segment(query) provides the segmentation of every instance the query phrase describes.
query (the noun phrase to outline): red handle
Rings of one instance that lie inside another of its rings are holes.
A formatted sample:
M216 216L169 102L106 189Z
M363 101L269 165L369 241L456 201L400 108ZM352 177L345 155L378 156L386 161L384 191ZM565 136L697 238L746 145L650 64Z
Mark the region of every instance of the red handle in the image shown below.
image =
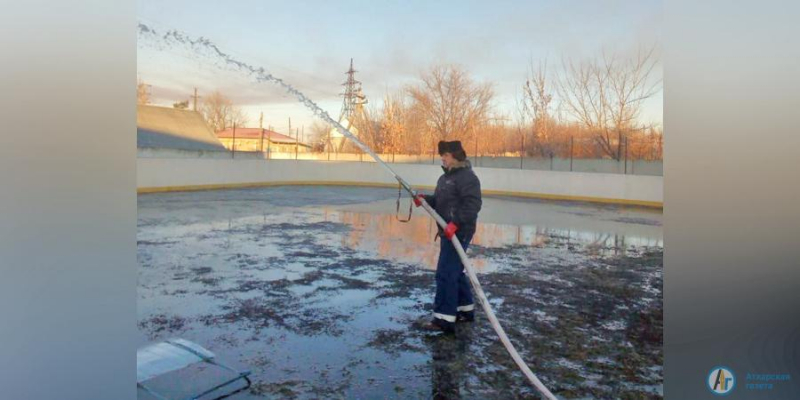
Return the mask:
M445 237L448 239L451 239L458 229L457 224L456 226L453 222L449 222L451 223L448 223L444 230Z

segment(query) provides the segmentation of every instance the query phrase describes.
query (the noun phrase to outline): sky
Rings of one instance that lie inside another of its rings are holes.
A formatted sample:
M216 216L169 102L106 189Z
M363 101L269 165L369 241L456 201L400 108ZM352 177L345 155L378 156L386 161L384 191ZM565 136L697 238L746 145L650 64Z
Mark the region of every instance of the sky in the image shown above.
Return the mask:
M663 20L662 1L438 1L309 1L305 2L245 1L170 1L138 0L138 21L162 32L173 29L193 37L203 36L240 60L261 67L288 82L307 95L335 118L339 116L342 99L339 95L351 57L370 106L380 106L385 95L419 82L420 73L437 64L455 64L465 69L477 82L491 82L495 93L495 106L499 114L513 117L530 65L547 60L550 70L557 70L565 58L578 59L595 58L603 52L628 54L643 46L655 46L660 58ZM309 127L317 119L277 86L267 83L257 83L175 49L157 49L140 45L138 49L138 78L149 84L153 104L170 106L177 101L187 100L196 86L200 95L219 89L247 113L250 126L258 127L259 112L264 112L264 124L286 134L290 117L293 127ZM663 90L643 104L642 122L661 126L663 117ZM663 78L660 62L654 72L654 80Z

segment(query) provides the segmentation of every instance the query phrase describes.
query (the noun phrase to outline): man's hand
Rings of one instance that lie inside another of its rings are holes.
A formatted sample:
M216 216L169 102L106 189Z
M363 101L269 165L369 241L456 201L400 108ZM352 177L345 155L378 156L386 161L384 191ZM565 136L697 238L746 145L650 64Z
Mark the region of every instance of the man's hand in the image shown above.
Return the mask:
M423 199L424 201L424 194L420 193L415 196L414 195L413 201L416 207L420 207L422 204Z
M449 222L451 223L448 223L444 230L444 234L447 239L450 241L458 229L457 224L456 226L453 222Z

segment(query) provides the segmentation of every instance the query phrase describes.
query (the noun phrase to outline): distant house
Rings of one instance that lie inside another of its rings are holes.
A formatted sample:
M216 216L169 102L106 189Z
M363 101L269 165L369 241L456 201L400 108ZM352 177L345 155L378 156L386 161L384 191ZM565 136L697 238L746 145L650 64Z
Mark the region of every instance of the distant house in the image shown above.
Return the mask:
M137 148L159 148L201 151L228 151L215 135L200 113L194 111L163 107L144 105L137 105Z
M267 129L255 128L241 128L237 127L236 129L230 128L217 132L216 136L221 143L229 150L233 149L235 144L235 151L266 151L283 153L304 152L308 152L312 146L298 141L294 138Z

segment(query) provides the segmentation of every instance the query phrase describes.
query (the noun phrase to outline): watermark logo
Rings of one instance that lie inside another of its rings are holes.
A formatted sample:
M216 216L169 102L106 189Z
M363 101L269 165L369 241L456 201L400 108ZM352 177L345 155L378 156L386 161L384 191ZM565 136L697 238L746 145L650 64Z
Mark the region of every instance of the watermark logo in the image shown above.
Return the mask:
M730 393L733 389L736 383L735 376L729 368L725 367L715 367L710 372L707 379L708 388L714 393L720 395L724 395Z

